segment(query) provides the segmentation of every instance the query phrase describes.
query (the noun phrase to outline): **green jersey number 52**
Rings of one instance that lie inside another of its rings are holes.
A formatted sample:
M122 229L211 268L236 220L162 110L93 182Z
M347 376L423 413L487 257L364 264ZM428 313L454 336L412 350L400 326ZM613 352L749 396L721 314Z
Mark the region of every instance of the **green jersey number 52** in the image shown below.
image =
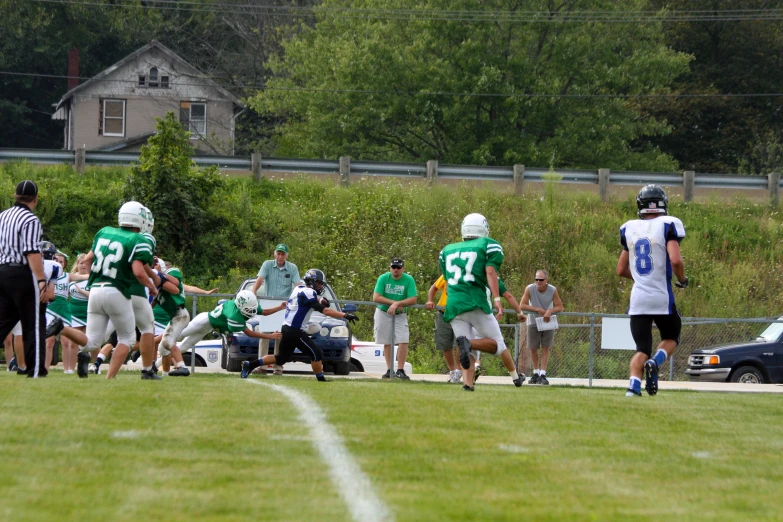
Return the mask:
M111 241L105 238L102 238L97 241L96 248L94 252L96 258L90 270L97 274L102 274L103 276L115 279L117 275L117 270L116 265L122 259L124 251L123 246L119 241Z

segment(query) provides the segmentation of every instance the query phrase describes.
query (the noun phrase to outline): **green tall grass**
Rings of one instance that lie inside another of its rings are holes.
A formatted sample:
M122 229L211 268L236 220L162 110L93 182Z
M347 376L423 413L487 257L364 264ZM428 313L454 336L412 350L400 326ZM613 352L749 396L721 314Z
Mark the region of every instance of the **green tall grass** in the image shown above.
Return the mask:
M354 179L348 189L310 175L288 179L266 179L257 184L248 178L228 177L219 196L222 205L210 210L214 228L185 250L175 252L161 244L161 255L182 267L187 281L200 285L219 286L223 292L234 292L241 278L254 277L262 261L271 258L274 245L283 241L291 247L290 259L303 271L314 266L323 269L335 290L345 299L370 300L377 276L386 271L391 257L404 257L407 270L417 281L421 303L438 273L437 254L445 244L459 240L461 218L470 212L480 212L488 218L492 236L503 244L506 258L500 274L515 295L520 296L538 268L548 269L568 311L622 313L626 308L632 282L616 277L615 268L620 249L619 226L636 216L635 202L629 197L604 203L594 194L562 189L553 180L542 194L517 196L490 185L433 186L396 180ZM783 310L783 266L783 225L779 207L741 199L719 199L687 204L672 197L670 213L682 219L688 234L681 246L692 287L677 292L678 306L683 316L736 317L779 316ZM115 222L116 212L122 202L122 187L128 172L122 168L90 168L80 176L67 166L35 166L24 163L0 164L0 204L10 205L14 184L24 178L35 179L41 186L40 214L49 240L68 252L89 250L93 234L101 227ZM432 315L418 312L411 317L413 351L409 359L420 369L443 369L432 343ZM357 333L361 338L372 338L371 310L362 308Z

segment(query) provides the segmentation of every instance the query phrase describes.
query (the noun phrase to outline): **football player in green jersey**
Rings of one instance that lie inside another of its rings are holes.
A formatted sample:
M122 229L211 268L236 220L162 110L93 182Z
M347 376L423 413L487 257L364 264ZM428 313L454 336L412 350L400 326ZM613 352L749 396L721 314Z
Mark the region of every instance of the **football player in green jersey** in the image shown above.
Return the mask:
M463 369L463 390L473 391L473 384L475 352L484 352L498 355L511 376L515 386L520 387L524 381L524 377L517 374L513 360L507 349L496 318L492 313L493 307L487 295L492 297L496 313L503 314L497 274L504 257L503 250L500 244L489 237L489 226L483 215L474 213L465 217L461 226L463 242L450 244L443 248L439 257L441 271L448 284L448 298L443 319L452 325L460 353L460 363ZM472 339L471 328L475 328L482 338Z
M246 322L255 315L270 315L286 308L286 302L282 302L279 306L267 309L262 309L254 293L249 290L242 290L236 296L234 300L228 300L219 305L211 312L204 312L196 316L185 329L181 332L180 337L185 339L179 345L180 353L185 353L213 329L223 333L234 333L243 332L246 336L262 339L281 339L282 335L279 331L270 334L256 332L247 327Z
M99 349L104 341L108 322L110 318L118 335L118 342L108 374L116 374L136 340L135 325L130 289L132 282L136 281L148 289L152 297L158 294L156 287L160 282L156 273L151 280L144 266L152 264L152 247L139 233L144 225L144 207L136 201L124 203L118 214L119 228L105 227L96 234L93 245L86 258L88 262L92 261L89 282L90 295L88 303L87 344L82 347L77 357L77 372L80 378L87 378L90 358L88 353ZM152 364L145 361L141 379L160 379L152 370Z

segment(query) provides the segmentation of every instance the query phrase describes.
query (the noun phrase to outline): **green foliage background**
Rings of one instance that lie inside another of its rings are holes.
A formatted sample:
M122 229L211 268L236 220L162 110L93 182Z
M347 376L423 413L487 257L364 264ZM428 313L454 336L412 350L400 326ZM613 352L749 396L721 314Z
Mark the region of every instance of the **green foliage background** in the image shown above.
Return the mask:
M186 282L232 294L242 279L255 276L262 261L271 258L275 244L285 241L291 248L290 260L300 266L300 272L312 267L322 268L340 298L370 301L376 278L387 270L391 257L404 257L407 271L416 279L421 303L438 274L437 255L444 244L459 240L460 219L470 212L481 212L489 219L492 236L503 244L506 256L501 275L514 295L520 296L538 268L547 268L569 312L624 313L632 285L615 275L620 225L635 217L635 203L631 197L603 204L595 194L564 190L552 182L542 194L518 196L488 186L430 187L422 183L355 179L348 189L329 181L305 176L285 180L238 178L217 174L222 180L214 185L209 207L203 209L206 224L201 233L181 248L159 242L160 255L183 268ZM778 207L746 200L715 200L686 204L673 197L670 212L683 220L688 234L682 246L691 287L676 296L683 316L722 317L767 317L780 315L783 302L783 222ZM84 175L75 174L69 166L38 166L8 163L0 165L0 204L7 209L16 182L30 177L40 183L41 201L38 211L46 230L45 237L67 253L89 250L95 231L115 222L130 168L88 168ZM409 360L420 370L441 370L442 358L433 351L431 314L416 311L411 314L412 352ZM362 339L372 339L371 309L362 306L356 336ZM156 216L163 212L154 199L146 203ZM156 226L156 238L168 232Z

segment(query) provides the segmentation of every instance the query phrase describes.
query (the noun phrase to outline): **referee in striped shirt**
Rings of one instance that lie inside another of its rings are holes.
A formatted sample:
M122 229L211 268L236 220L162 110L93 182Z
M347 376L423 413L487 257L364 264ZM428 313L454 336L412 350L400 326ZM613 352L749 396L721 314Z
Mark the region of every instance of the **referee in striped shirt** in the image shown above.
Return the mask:
M33 181L25 180L17 185L15 193L15 204L10 208L0 213L0 338L5 338L19 320L21 319L28 377L43 377L48 373L44 366L45 354L45 323L43 319L41 300L45 294L46 282L40 249L42 234L42 227L39 219L32 213L38 202L38 187Z

